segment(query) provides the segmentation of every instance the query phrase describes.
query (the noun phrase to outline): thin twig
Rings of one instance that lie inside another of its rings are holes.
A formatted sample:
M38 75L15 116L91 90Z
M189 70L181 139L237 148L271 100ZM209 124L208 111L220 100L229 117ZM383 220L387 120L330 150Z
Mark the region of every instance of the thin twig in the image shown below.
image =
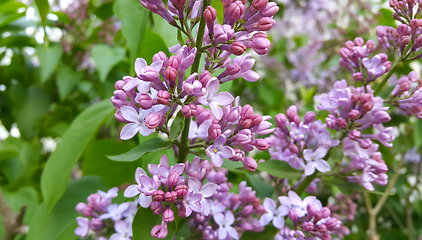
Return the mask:
M3 240L13 240L17 234L25 234L29 231L27 226L23 224L23 218L26 211L27 206L25 205L22 206L19 213L15 213L10 207L3 193L1 187L0 190L0 213L2 217L3 225L5 229L2 239Z

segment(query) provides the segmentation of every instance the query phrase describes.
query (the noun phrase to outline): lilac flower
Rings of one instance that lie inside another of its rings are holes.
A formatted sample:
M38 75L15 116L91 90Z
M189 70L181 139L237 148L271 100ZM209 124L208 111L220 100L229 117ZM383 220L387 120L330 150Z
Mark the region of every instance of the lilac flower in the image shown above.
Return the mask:
M271 220L273 224L276 228L281 229L284 225L284 219L283 217L287 215L289 211L288 207L282 205L280 206L276 209L276 204L273 200L269 198L265 198L264 203L264 208L268 212L261 216L260 221L261 225L264 226L268 224Z
M320 147L313 151L310 149L305 149L303 153L304 159L309 162L307 163L304 168L306 177L307 176L312 175L316 169L321 172L326 172L330 170L330 166L329 165L323 158L326 154L328 149L323 147Z
M224 216L222 213L218 213L213 216L215 222L219 225L218 234L219 239L223 240L227 238L227 235L234 239L239 239L238 233L237 232L234 227L230 226L234 223L234 217L232 212L227 210Z
M190 178L189 177L188 182L189 189L193 191L194 193L198 193L202 195L202 198L200 202L202 209L203 215L208 216L210 212L210 207L208 201L205 199L212 196L216 190L217 189L217 185L215 183L209 182L203 185L200 181L194 178Z
M189 161L188 160L185 164L185 171L188 176L194 178L198 179L202 179L205 175L206 173L206 169L201 167L200 163L200 159L199 157L195 157L190 165Z
M293 209L295 209L297 213L300 218L306 215L307 213L307 205L311 203L315 206L317 210L321 210L322 206L321 202L314 196L310 196L306 197L302 202L302 200L297 194L297 193L293 191L289 191L288 193L288 197L284 196L277 197L282 206L284 206L288 208L288 210Z
M211 124L212 124L212 120L210 119L208 120L207 120L198 126L196 122L192 120L191 123L189 131L189 139L201 138L202 139L207 139L208 135L208 130Z
M207 148L206 151L207 156L209 156L214 166L219 167L221 167L223 163L223 158L229 158L233 157L235 153L233 149L229 147L223 145L226 143L226 139L224 135L222 134L216 138L213 145Z
M127 140L135 136L138 131L142 136L147 136L155 132L155 129L149 129L145 124L145 119L151 111L151 109L147 110L139 109L139 113L132 107L126 106L122 106L121 108L121 112L123 116L123 118L130 122L123 127L120 134L120 138L124 140Z
M158 166L159 178L162 184L167 185L167 179L170 173L173 172L178 172L179 175L181 175L183 174L184 168L184 164L180 163L175 165L176 166L169 166L169 164L168 159L166 155L163 155ZM182 183L184 180L185 179L181 176L180 176L178 184ZM151 169L153 169L155 165L151 164L150 165L149 166L150 170ZM150 166L151 165L151 168L150 167Z
M86 237L88 234L90 229L89 222L91 220L87 219L89 218L77 217L76 220L79 226L75 229L75 234L82 237Z
M110 239L111 240L132 240L132 226L125 221L122 221L120 220L115 222L115 226L116 233L111 236Z
M110 189L106 193L100 190L98 190L98 194L104 198L105 198L111 201L111 199L112 199L118 196L118 189L119 188L115 187Z
M368 71L368 75L367 80L373 80L385 73L386 69L386 68L381 62L381 58L379 55L375 55L370 61L368 58L364 58L362 59L362 63Z
M209 81L206 86L207 93L205 95L198 98L198 102L206 106L210 106L210 108L214 116L219 120L223 116L223 112L219 106L224 106L229 104L233 102L234 98L233 97L230 93L226 92L221 92L217 94L220 84L219 82L216 78L215 80Z
M116 221L122 219L122 216L124 212L128 210L129 206L129 203L126 202L119 205L117 204L112 204L107 207L107 213L104 214L99 217L102 219L111 219L114 221Z
M148 208L150 205L152 201L152 196L147 196L143 193L139 193L141 192L137 189L142 187L142 185L140 181L140 176L142 175L146 175L146 173L143 169L138 167L135 173L135 179L137 183L138 184L129 185L131 186L127 187L124 193L124 195L126 198L130 198L140 194L139 199L139 204L144 208Z
M251 70L255 62L255 59L250 59L250 54L244 54L246 55L236 57L233 61L231 65L227 66L226 70L221 74L218 77L220 81L224 83L225 82L236 79L242 77L246 80L252 82L254 82L258 80L260 76L255 72ZM234 68L238 69L237 71L233 71Z
M302 121L299 125L299 127L296 123L292 122L288 125L290 126L290 130L289 134L292 139L296 141L298 141L302 140L307 132L308 128L308 126L303 124Z
M156 190L157 191L160 186L160 181L156 175L154 175L152 176L154 177L150 178L146 175L140 175L140 179L141 187L138 188L140 192L145 194L145 196L149 196L153 194Z
M202 195L198 193L195 193L191 191L184 197L183 202L183 206L185 207L186 211L186 217L190 216L193 210L194 211L200 213L202 209L200 203L202 199Z
M369 138L380 141L384 146L391 148L393 145L391 142L393 141L395 137L392 134L393 127L391 127L383 128L385 127L381 124L376 124L375 123L374 128L376 131L376 133L372 134L362 135L362 138Z

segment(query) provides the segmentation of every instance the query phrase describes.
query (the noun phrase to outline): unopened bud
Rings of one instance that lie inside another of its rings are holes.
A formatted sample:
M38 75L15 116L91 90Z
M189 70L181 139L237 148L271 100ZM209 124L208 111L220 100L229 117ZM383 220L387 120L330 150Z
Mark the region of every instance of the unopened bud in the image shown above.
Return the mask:
M257 168L257 163L254 158L248 157L246 157L241 160L245 168L250 171L255 171Z

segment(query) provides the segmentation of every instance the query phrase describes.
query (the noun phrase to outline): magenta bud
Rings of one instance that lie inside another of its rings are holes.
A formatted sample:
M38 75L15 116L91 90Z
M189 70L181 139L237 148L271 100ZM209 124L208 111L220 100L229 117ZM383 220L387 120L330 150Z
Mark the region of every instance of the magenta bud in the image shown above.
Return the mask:
M252 42L252 49L259 55L263 55L267 53L268 52L271 45L271 42L266 38L254 38Z
M171 83L169 84L173 84L174 86L176 79L177 81L177 69L172 67L167 67L166 71L165 69L165 74L164 74L166 79Z
M159 52L154 55L152 61L153 59L153 63L154 62L161 60L163 61L163 69L167 64L168 59L165 53L161 51Z
M229 160L234 161L239 161L245 157L245 155L244 151L241 150L237 148L234 148L235 153L233 157L229 158Z
M101 219L99 218L92 218L90 222L90 226L91 226L93 230L99 230L103 227L103 223Z
M249 144L251 141L251 134L252 134L250 130L248 129L243 129L236 135L236 139L239 144L244 145Z
M79 212L79 213L83 213L86 208L88 208L88 207L85 203L81 202L77 204L75 208L75 210Z
M374 41L370 40L369 39L366 43L368 53L369 52L370 53L374 51L376 47L376 45Z
M221 133L221 126L218 124L211 124L211 125L208 130L208 137L211 139L215 140Z
M185 185L177 185L174 190L175 190L176 194L177 192L177 197L182 198L188 193L188 187Z
M179 8L182 7L183 7L183 6L186 2L186 0L172 0L172 2L174 6Z
M247 222L242 222L241 225L242 229L246 231L252 231L253 229L253 225L251 223Z
M168 229L165 227L161 225L157 225L153 227L151 231L151 236L154 237L159 238L157 239L162 239L166 237L168 233Z
M351 96L351 101L352 103L356 103L356 102L360 101L360 95L355 93L354 92Z
M257 114L256 114L251 117L252 123L253 126L257 126L261 123L263 119L262 116L261 116Z
M353 40L355 41L353 41L355 46L359 46L360 47L364 45L364 40L360 37L358 37Z
M168 103L170 98L170 93L169 95L168 91L163 90L159 90L157 94L157 102L161 104L166 105Z
M313 204L309 204L308 203L307 208L308 217L311 218L315 215L318 211L314 205Z
M348 118L353 121L358 117L360 113L359 110L355 109L352 109L348 114Z
M372 146L372 141L369 139L362 139L363 140L359 141L359 144L361 148L366 149L367 149Z
M153 129L159 126L162 120L162 118L160 114L158 113L153 113L155 112L148 114L146 118L145 119L145 124L149 129Z
M364 93L366 94L362 94L360 98L361 103L364 104L368 102L372 102L373 98L373 95L368 93Z
M93 216L92 211L92 209L88 207L84 209L82 213L84 216L88 217Z
M115 106L117 108L119 108L124 105L124 102L121 100L117 99L113 97L111 97L111 101L114 107Z
M258 38L263 38L267 39L267 35L265 33L261 32L259 32L255 33L252 37L251 40L254 40Z
M330 209L328 207L324 207L320 210L321 212L322 218L326 218L330 217L331 213Z
M97 201L100 200L101 197L100 196L98 193L94 193L94 194L89 195L87 199L88 204L86 205L90 208L95 208L97 204Z
M363 104L363 108L364 112L367 112L373 109L374 104L370 102L366 102L368 103Z
M208 73L210 72L206 70L204 71L199 75L199 79L198 79L201 83L204 86L202 87L206 87L206 86L208 82L212 77L210 73Z
M357 72L352 74L352 78L356 81L362 81L363 79L363 74L361 72Z
M321 239L322 240L330 240L331 238L331 234L327 233L325 233L319 236Z
M268 31L274 26L275 22L275 20L271 18L267 17L263 17L265 18L261 18L258 22L258 27L259 27L261 31Z
M179 180L179 172L177 171L173 171L171 172L170 172L167 178L167 182L169 186L173 186L177 184L178 184Z
M268 2L268 0L253 0L252 2L252 6L256 8L258 11L263 9L267 6Z
M314 229L314 223L312 222L304 222L303 225L302 224L304 230L308 232L313 231Z
M290 122L293 122L294 121L294 117L297 116L297 107L293 105L289 107L286 112L286 115Z
M182 113L185 118L190 118L192 117L192 113L191 109L190 104L188 105L184 105L181 110Z
M227 11L227 13L229 17L229 19L233 21L237 21L243 14L245 10L245 5L240 1L236 1L231 4L230 5Z
M228 75L233 75L237 74L240 70L240 66L236 65L228 65L225 70L225 73Z
M347 126L347 121L345 119L341 118L337 118L336 121L336 126L340 128L345 129Z
M359 130L353 129L355 130L350 131L349 134L349 139L354 140L356 140L361 137L361 134Z
M174 221L174 212L170 209L166 209L163 214L163 218L166 223L169 223Z
M140 94L138 98L139 104L141 108L146 110L151 108L152 106L152 102L153 104L152 98L147 94Z
M150 207L153 212L157 215L161 215L163 213L164 209L164 207L162 203L160 202L154 201L152 202Z
M208 7L204 10L203 17L204 15L204 19L208 25L208 23L214 23L214 21L215 21L217 17L217 13L215 9L211 6L206 6Z
M285 115L282 113L280 113L276 115L275 118L276 122L276 126L279 128L284 128L286 127L285 123L286 125L286 120L287 120Z
M141 77L148 81L153 81L159 77L159 73L155 68L148 66L147 66L143 68L143 73L142 71Z
M387 32L384 26L377 26L376 29L377 34L379 37L383 37L387 35Z
M254 209L255 208L251 205L248 205L244 207L242 211L242 213L244 216L248 216L252 214Z
M228 122L234 122L238 120L239 118L239 109L237 108L233 108L235 109L232 109L227 119Z
M264 151L268 149L269 147L269 145L267 141L263 139L257 139L255 142L254 146L259 150Z
M290 152L295 153L295 154L299 153L299 148L293 143L291 143L288 148L289 148Z
M345 42L345 47L350 50L353 50L354 45L355 46L353 42L354 41L349 41L351 40Z
M246 49L247 49L245 45L241 42L235 41L237 42L232 43L229 48L230 53L231 53L238 56L242 55Z
M316 230L321 233L326 233L327 229L328 228L324 225L326 224L319 224L318 226L317 224Z
M397 28L397 32L400 36L409 35L410 35L411 31L411 29L408 25L404 24L400 24Z
M315 113L312 111L307 112L304 116L304 123L307 124L308 124L314 121L316 117Z
M119 81L116 81L115 85L114 85L116 90L122 90L122 89L125 84L126 83L122 80L117 80Z
M253 107L251 105L247 104L246 105L242 107L241 114L241 119L250 119L253 115Z
M326 222L325 220L325 225L327 229L327 230L332 231L336 230L338 227L338 220L335 218L329 218Z
M252 125L252 120L250 119L246 119L242 121L242 127L243 129L247 129L251 127Z
M347 48L341 48L339 52L340 57L343 58L347 59L349 56L350 54L351 56L351 51Z
M293 208L289 210L288 215L288 216L294 223L297 222L298 218L298 216L297 211Z
M170 56L170 58L169 58L167 63L167 67L171 67L176 69L177 70L179 69L180 65L180 60L175 56Z
M257 163L254 158L248 157L246 157L241 160L245 168L250 171L255 171L257 168Z
M261 14L265 17L271 17L275 15L279 10L279 8L275 2L268 2L268 4L261 10Z
M162 190L158 190L156 191L152 194L154 201L155 201L159 202L164 200L164 192Z

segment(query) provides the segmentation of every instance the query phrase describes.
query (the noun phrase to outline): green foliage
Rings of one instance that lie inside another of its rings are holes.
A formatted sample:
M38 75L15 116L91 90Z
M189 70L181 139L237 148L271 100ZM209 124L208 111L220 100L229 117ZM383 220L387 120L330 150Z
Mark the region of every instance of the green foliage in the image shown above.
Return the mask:
M179 111L171 125L169 136L170 141L171 140L174 140L178 138L182 132L184 128L185 117L183 115L181 111Z
M65 67L60 68L57 74L56 81L56 86L57 84L60 100L61 101L65 101L68 96L76 87L82 78L82 72L77 72L73 70L69 67L67 66L63 66Z
M37 53L39 57L40 63L40 79L42 83L46 82L54 71L60 60L62 56L63 51L60 45L50 45L47 49L46 47L42 45L38 45L37 48Z
M126 162L131 162L139 159L144 155L148 153L153 152L160 150L166 149L171 147L172 143L173 142L163 140L159 138L153 138L148 140L147 140L129 151L119 155L112 156L108 156L108 158L115 161Z
M105 82L107 77L111 70L114 66L125 58L125 56L126 48L116 47L113 48L107 45L103 44L99 44L94 47L92 51L92 57L94 60L96 64L99 77L99 78L101 82Z
M297 171L297 170L292 168L287 162L278 160L266 160L268 161L258 163L258 170L266 172L272 175L280 178L295 179L301 178L302 174Z
M157 239L151 236L151 229L156 225L161 225L161 216L156 215L148 208L144 208L140 207L137 212L134 218L132 225L133 236L133 240L152 240ZM175 217L175 220L171 223L168 224L168 234L166 238L163 238L168 240L172 239L175 234L177 230L177 217Z

